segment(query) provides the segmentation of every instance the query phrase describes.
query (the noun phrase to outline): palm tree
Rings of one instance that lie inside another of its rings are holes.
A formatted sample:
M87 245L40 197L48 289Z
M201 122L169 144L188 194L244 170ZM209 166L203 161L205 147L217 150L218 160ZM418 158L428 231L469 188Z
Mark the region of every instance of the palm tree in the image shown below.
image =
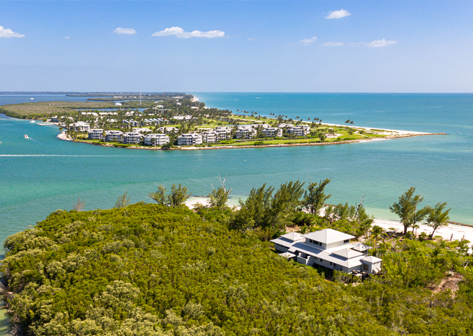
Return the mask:
M384 236L385 234L385 230L381 227L377 225L373 226L370 232L371 233L371 237L374 243L375 247L375 254L377 254L377 247L378 239Z
M419 204L423 201L423 195L414 195L415 191L415 187L410 187L404 194L400 196L398 202L397 202L390 206L390 211L394 213L399 216L404 227L404 234L406 234L408 228L414 225L419 221L425 218L428 212L428 206L418 210L417 208Z
M438 203L432 208L428 207L428 212L427 225L431 226L433 229L432 233L430 236L431 240L432 239L436 230L440 227L449 225L448 224L449 217L449 213L451 209L445 209L448 203L444 202L442 203Z

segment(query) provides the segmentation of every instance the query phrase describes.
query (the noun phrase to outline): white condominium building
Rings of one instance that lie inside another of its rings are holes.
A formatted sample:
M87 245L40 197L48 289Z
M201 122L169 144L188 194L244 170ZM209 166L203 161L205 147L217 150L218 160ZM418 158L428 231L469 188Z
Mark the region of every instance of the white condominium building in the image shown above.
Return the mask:
M263 128L262 133L263 133L265 137L282 137L283 131L282 129L273 127Z
M235 134L235 137L238 139L251 139L255 137L257 133L256 130L254 130L252 126L242 125L241 126L237 126L237 130Z
M83 132L89 131L90 127L89 123L84 122L80 121L77 122L70 125L70 128L74 130L74 131Z
M121 142L122 140L122 138L123 132L118 130L111 130L109 131L105 131L105 141L108 142Z
M178 145L182 146L186 146L202 144L202 137L200 134L194 133L186 133L188 134L183 134L178 137Z
M90 129L88 133L88 139L102 140L104 139L103 130L104 129Z
M164 134L149 134L144 137L144 143L145 145L154 146L160 146L168 144L170 141L169 136Z
M123 133L123 138L122 142L125 144L137 144L141 142L142 136L140 133L134 132L128 132L124 134Z
M208 143L213 143L217 141L218 139L217 133L213 131L205 131L201 133L202 135L202 141Z
M306 136L310 131L310 127L306 125L302 125L300 126L289 127L286 131L290 134L294 134L296 136Z

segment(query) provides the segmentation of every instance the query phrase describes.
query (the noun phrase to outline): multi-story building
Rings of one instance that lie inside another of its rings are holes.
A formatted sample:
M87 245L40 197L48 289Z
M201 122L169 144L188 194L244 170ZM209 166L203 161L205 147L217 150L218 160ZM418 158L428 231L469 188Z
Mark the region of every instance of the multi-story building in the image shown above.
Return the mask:
M235 137L238 139L251 139L255 137L257 133L256 130L254 130L252 126L242 125L241 126L237 126L237 131L236 129Z
M70 125L70 128L75 131L80 132L85 132L89 131L90 127L89 123L87 123L82 121L78 121Z
M299 126L296 126L290 127L287 129L287 133L292 134L293 134L296 136L306 136L310 131L310 127L307 125L303 125Z
M90 129L88 133L88 139L102 140L104 139L103 130L104 129Z
M217 134L217 140L219 141L223 140L227 140L231 138L231 127L219 126L218 125L215 129L215 133Z
M170 127L163 127L159 128L159 132L161 132L165 134L177 133L178 132L178 128L169 126Z
M105 131L105 141L108 142L121 142L122 140L123 132L118 130L112 130L108 131Z
M265 137L282 137L283 131L282 129L274 127L267 127L269 128L265 128L261 131Z
M169 136L164 134L149 134L144 137L144 143L145 145L154 146L160 146L168 144L170 141Z
M202 141L208 143L213 143L217 141L218 139L217 133L214 131L205 131L201 133L202 137Z
M281 252L281 255L285 257L306 265L319 266L348 273L355 271L362 271L370 274L374 274L379 272L381 268L382 259L372 256L368 256L368 250L372 247L359 243L351 243L350 240L356 237L331 229L322 230L302 235L298 233L292 232L284 235L276 239L270 241L275 244L275 250Z
M178 137L178 145L182 146L186 146L202 144L202 137L200 134L194 133L188 133L186 134L182 134L179 136Z
M122 142L125 144L137 144L141 142L143 135L137 132L126 132L128 133L124 133L123 136Z

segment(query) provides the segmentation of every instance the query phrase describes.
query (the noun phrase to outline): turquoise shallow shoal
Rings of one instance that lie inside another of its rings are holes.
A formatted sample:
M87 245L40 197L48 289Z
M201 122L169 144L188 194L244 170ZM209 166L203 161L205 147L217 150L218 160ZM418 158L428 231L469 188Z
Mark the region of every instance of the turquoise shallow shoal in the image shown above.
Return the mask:
M86 209L111 208L117 197L127 191L133 202L148 201L147 194L161 184L181 183L187 186L195 196L206 196L218 182L217 175L225 177L234 197L247 195L252 187L267 183L276 186L288 180L316 181L326 178L333 179L327 190L332 194L331 203L343 202L356 203L365 195L365 204L371 213L381 218L396 219L387 209L411 184L424 196L426 205L446 200L453 209L451 214L452 220L473 225L472 197L473 151L473 95L287 94L195 93L197 97L211 106L260 112L266 115L272 113L307 119L317 117L327 122L342 123L347 119L354 120L358 125L420 131L447 132L448 136L433 136L335 146L283 148L245 149L182 152L176 151L151 151L110 148L65 142L57 140L58 129L54 126L40 126L25 120L0 118L0 242L6 237L40 221L55 209L70 209L78 198L84 201ZM0 96L0 104L27 101L29 96L4 97ZM62 97L35 96L36 100L58 100ZM24 139L23 134L28 134L31 139Z

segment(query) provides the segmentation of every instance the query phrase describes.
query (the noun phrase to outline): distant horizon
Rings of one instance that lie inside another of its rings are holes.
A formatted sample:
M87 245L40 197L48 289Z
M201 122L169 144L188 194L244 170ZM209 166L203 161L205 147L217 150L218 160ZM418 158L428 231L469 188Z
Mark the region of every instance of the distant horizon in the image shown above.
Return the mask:
M140 93L144 94L155 93L184 93L188 94L209 93L228 93L251 94L270 94L274 93L301 94L473 94L473 92L429 92L425 91L413 92L381 92L355 91L351 92L347 91L171 91L167 90L159 91L65 91L57 90L37 91L20 90L16 91L0 91L0 94L19 93L33 93L38 94L57 93L61 94L82 93L111 93Z

